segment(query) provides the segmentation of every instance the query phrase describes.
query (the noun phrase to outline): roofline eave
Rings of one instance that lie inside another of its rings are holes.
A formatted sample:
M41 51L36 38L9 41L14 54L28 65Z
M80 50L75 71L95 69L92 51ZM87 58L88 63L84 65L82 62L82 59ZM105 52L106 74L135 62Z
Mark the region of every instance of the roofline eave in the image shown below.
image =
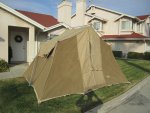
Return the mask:
M10 7L0 2L0 7L9 12L22 19L25 21L26 21L32 25L33 25L41 29L42 31L45 27L44 26L35 21L24 15Z
M57 24L56 24L50 27L45 28L43 31L43 32L47 32L52 30L58 27L63 26L66 28L70 29L72 28L68 25L64 23L59 23Z

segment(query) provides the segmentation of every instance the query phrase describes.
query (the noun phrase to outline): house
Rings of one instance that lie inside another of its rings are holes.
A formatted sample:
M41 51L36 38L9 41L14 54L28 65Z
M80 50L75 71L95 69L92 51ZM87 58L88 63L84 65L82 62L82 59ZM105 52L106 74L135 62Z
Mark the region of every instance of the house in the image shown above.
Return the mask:
M98 6L92 5L87 8L86 9L86 4L85 0L78 0L76 6L76 12L71 18L71 26L74 27L82 25L92 25L100 36L108 43L109 43L114 51L122 51L125 57L127 54L129 52L141 52L143 53L147 51L150 51L150 15L137 16L133 16L125 14L119 12L104 8Z
M125 14L119 12L104 8L98 6L92 5L87 8L86 5L86 0L77 0L76 3L76 13L71 16L71 20L70 18L72 6L71 2L65 1L64 1L59 5L58 6L58 20L67 24L72 27L77 27L85 25L92 25L100 36L101 37L108 43L109 43L114 51L122 51L124 56L126 57L128 52L141 52L143 53L147 51L150 51L150 15L137 16L137 17Z
M58 11L58 19L55 18L49 15L30 12L17 10L11 8L1 3L0 4L0 58L7 60L5 61L18 62L32 62L38 51L41 43L46 41L54 37L63 33L66 29L70 29L75 27L79 27L85 25L92 25L95 30L105 41L111 45L113 50L119 51L123 51L124 55L131 51L140 52L150 51L150 15L138 16L137 17L125 14L115 11L97 6L93 5L86 7L86 0L76 0L76 13L72 15L72 3L66 0L57 5ZM12 53L12 58L10 59L9 53Z
M61 23L57 21L57 19L49 15L41 14L30 12L25 11L15 10L1 3L0 4L0 58L1 58L7 61L9 60L9 56L12 56L11 61L12 62L32 62L32 61L36 55L39 49L40 43L56 35L58 35L65 31L66 28L70 28L69 26L64 23ZM9 53L12 53L12 55L9 55Z

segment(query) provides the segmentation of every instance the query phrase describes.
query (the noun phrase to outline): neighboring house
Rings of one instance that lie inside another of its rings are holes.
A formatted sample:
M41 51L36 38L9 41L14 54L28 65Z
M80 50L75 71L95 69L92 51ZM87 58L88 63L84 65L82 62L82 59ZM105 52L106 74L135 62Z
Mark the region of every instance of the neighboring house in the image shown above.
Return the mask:
M10 56L9 53L13 53L12 54L11 62L32 62L38 51L39 50L40 42L46 41L54 36L59 35L63 32L64 32L66 28L70 28L69 26L63 23L59 23L56 18L53 17L49 15L41 14L30 12L25 11L15 10L1 3L0 4L0 58L5 59L7 62ZM10 48L11 46L11 50Z
M59 6L58 8L58 13L60 10L63 12L69 12L66 14L64 13L60 15L59 12L58 15L58 20L65 23L73 27L76 27L86 25L92 25L100 36L107 42L111 45L113 50L118 51L123 51L125 57L127 53L131 51L134 52L141 52L150 51L150 15L138 16L137 17L125 14L119 12L104 8L98 6L92 5L87 8L86 7L86 0L77 0L76 5L76 13L70 17L71 13L71 3L67 1L62 2ZM64 16L68 18L63 18ZM67 19L67 23L66 22Z
M113 50L122 51L126 55L130 51L141 52L150 51L150 15L140 16L135 17L111 10L103 8L98 6L92 5L86 9L86 0L76 0L76 13L72 16L72 3L68 1L64 1L59 4L57 8L58 8L58 20L55 18L49 15L30 12L25 11L15 10L1 3L0 4L0 58L4 59L7 61L9 60L10 46L12 50L12 55L11 62L27 62L31 63L35 57L40 47L41 42L45 42L50 39L54 37L63 33L66 29L70 29L75 27L79 27L85 25L90 25L94 27L96 31L105 41L111 45Z

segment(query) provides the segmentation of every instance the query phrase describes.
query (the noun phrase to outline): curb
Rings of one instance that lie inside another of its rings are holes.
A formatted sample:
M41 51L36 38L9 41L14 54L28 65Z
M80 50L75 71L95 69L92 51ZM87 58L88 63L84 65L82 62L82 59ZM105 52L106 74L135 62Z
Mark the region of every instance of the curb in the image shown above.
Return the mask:
M130 97L138 91L145 85L146 85L147 82L150 81L150 76L148 76L148 77L144 79L144 80L140 82L136 85L123 94L117 97L112 100L107 102L100 106L99 107L97 113L106 113L117 107L124 102L128 100L129 96ZM97 112L92 112L95 113Z
M113 109L117 107L121 104L125 102L132 96L136 93L143 87L145 87L143 86L147 84L146 83L150 81L150 76L147 77L143 80L137 84L127 91L121 95L103 104L98 106L93 109L86 112L84 113L107 113Z

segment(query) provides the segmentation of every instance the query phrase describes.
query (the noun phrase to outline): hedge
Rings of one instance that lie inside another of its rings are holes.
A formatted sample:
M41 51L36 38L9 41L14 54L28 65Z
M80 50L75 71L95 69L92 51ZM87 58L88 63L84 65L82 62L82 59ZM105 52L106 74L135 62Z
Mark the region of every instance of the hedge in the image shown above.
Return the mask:
M121 52L123 51L113 51L114 58L115 57L120 57L121 58L123 53Z
M150 52L145 52L144 55L144 59L146 60L150 60Z
M9 68L8 63L4 60L0 59L0 72L5 72L9 70Z
M144 53L132 52L128 52L128 56L127 54L128 58L135 59L144 59Z

